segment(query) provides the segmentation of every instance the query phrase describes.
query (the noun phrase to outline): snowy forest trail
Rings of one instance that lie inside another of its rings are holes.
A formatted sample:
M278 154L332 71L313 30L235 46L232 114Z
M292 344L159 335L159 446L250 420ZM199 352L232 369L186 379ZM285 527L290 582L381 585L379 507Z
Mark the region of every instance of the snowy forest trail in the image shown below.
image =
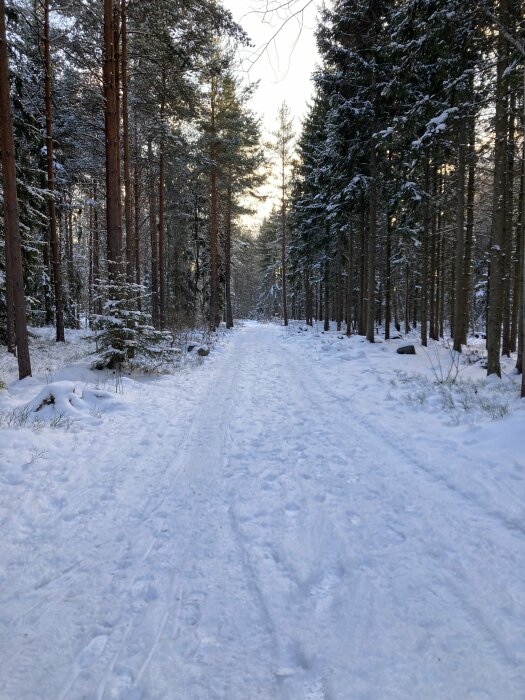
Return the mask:
M144 385L135 412L107 416L99 430L70 436L70 455L63 448L40 468L38 492L21 491L4 529L15 536L1 547L3 561L0 630L0 698L8 700L94 699L259 700L451 700L520 700L525 689L524 523L485 500L481 489L459 489L442 477L440 462L409 449L410 434L392 437L376 414L364 415L319 363L275 325L250 324L233 333L227 343L194 372ZM453 459L444 445L441 461Z

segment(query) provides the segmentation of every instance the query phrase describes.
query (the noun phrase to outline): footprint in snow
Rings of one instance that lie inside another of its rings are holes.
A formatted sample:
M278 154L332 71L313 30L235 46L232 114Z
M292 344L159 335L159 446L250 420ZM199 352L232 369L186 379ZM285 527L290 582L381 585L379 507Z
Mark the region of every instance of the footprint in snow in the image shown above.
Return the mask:
M131 593L132 600L131 607L134 612L139 612L148 604L158 599L158 592L155 586L146 580L142 580L138 579L132 586Z
M298 513L301 509L299 505L295 502L291 502L285 505L285 512L289 515L294 515Z
M201 616L201 606L208 595L203 591L194 591L187 596L183 604L180 616L182 621L189 626L195 626L199 623Z
M77 657L76 660L77 665L81 668L86 668L92 665L102 654L106 646L108 639L108 635L98 635L93 638L90 641Z
M321 578L311 585L309 591L310 595L315 598L327 598L332 592L341 582L345 572L342 565L337 565L324 573Z
M352 511L347 512L348 521L352 524L352 525L357 526L361 524L362 520L360 516L356 513Z
M300 670L309 670L310 664L305 654L298 641L293 639L288 639L280 651L280 662L275 669L274 674L280 678L285 678L293 675Z

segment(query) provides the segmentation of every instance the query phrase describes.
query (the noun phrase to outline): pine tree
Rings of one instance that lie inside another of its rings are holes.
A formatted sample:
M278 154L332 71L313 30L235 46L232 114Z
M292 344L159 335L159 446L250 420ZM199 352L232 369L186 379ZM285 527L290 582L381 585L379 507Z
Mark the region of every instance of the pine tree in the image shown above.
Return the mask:
M292 147L294 139L293 124L289 108L285 102L278 111L278 120L277 130L273 133L274 139L274 148L277 158L277 162L280 196L280 216L281 274L282 312L284 325L288 326L287 283L287 246L286 242L287 226L287 215L289 203L290 171L292 163L293 152Z
M8 326L13 323L19 374L20 380L32 375L28 341L22 261L22 250L18 209L17 182L11 99L9 89L10 84L9 75L8 50L6 32L5 1L0 0L0 125L2 160L5 252L7 289Z

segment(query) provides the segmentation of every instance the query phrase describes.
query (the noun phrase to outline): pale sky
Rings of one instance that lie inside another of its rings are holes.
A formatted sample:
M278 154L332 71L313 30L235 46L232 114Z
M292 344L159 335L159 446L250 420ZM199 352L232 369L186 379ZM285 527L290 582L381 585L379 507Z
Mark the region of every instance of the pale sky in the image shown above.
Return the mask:
M253 107L263 118L267 130L273 130L278 108L285 99L299 123L305 112L305 106L312 93L310 77L318 57L314 34L316 16L321 4L321 0L313 0L302 14L284 24L291 14L307 5L307 0L292 0L291 9L269 13L265 18L261 12L268 5L278 5L282 3L265 0L223 0L223 4L231 11L235 20L245 29L255 46L247 50L243 68L249 71L249 80L261 82L253 101ZM250 67L250 63L262 52L263 48L282 26L277 36L269 45L254 65Z
M292 13L306 6L308 0L294 0L290 3L292 10L273 12L264 17L261 10L282 4L279 0L223 0L223 4L231 11L235 19L249 35L254 46L243 52L243 68L250 82L260 81L251 106L262 118L266 140L271 139L271 133L276 127L277 113L281 104L286 101L294 117L297 133L306 111L306 107L313 94L311 76L318 58L314 33L317 15L323 0L313 0L300 15L286 22ZM277 194L269 185L266 190L267 201L258 205L257 216L245 218L244 224L255 228L259 222L271 210L272 200ZM271 37L280 29L278 34L272 42ZM269 41L268 49L262 50Z

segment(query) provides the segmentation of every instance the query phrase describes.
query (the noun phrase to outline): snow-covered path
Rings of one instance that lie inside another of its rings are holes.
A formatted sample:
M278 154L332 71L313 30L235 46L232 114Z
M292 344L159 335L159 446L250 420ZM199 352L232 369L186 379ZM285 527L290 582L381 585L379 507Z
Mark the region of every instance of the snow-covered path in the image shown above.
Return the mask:
M216 700L463 700L517 700L525 698L525 520L516 517L516 505L484 503L482 488L458 489L442 476L440 460L432 462L408 447L409 434L392 441L377 418L364 415L319 363L273 325L249 325L234 333L226 345L194 372L143 386L136 411L106 416L101 428L69 436L52 457L31 466L36 492L17 482L10 485L8 514L2 519L0 615L0 696L1 700L137 699ZM455 459L444 446L442 463Z

